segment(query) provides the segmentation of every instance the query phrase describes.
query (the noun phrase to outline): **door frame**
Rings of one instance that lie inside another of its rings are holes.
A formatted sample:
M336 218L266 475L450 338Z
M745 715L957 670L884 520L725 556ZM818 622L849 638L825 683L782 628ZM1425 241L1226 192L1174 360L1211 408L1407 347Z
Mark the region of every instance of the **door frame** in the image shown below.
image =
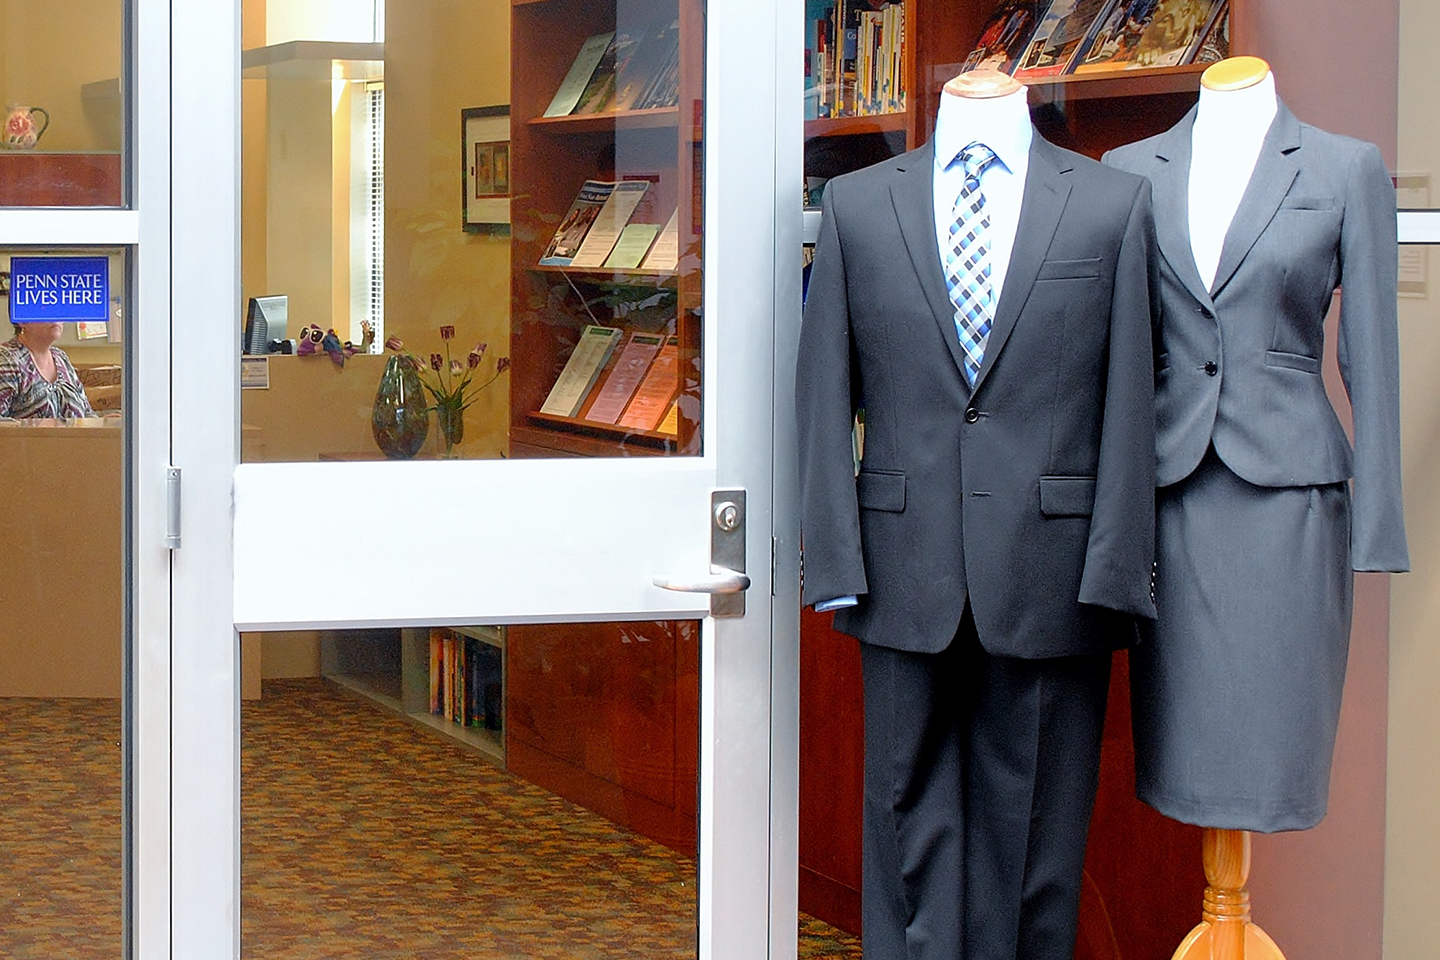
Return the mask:
M702 632L699 917L701 958L794 957L796 949L799 558L792 394L794 347L799 325L802 10L755 0L709 4L706 76L707 345L727 361L709 368L706 395L745 397L732 413L707 419L706 459L713 459L716 486L746 487L749 499L749 616L738 620L705 620ZM171 293L174 315L186 318L172 330L173 463L182 469L183 540L170 561L173 581L171 671L170 943L152 955L203 958L239 955L239 654L234 618L236 533L231 521L238 460L239 144L240 35L238 3L211 0L172 7L172 176ZM726 242L728 217L740 222L753 209L767 212L760 226L774 241L760 246ZM717 316L716 303L762 332L756 337ZM299 612L267 625L339 623ZM440 464L453 470L484 470L486 465Z

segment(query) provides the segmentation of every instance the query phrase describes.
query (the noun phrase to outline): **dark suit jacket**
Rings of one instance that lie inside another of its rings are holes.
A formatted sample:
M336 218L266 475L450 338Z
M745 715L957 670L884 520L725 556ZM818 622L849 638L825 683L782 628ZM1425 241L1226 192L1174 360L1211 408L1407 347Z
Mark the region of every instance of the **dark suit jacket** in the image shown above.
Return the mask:
M973 395L961 372L962 356L937 248L932 199L933 150L928 146L828 183L820 238L808 291L797 376L806 604L854 594L860 603L836 614L836 627L873 644L920 652L944 650L956 633L968 595L981 643L990 653L1033 658L1102 651L1128 639L1128 621L1112 612L1152 617L1154 430L1150 278L1153 242L1149 186L1144 181L1056 147L1035 135L1012 258ZM863 396L866 424L864 457L858 477L853 469L851 422Z
M1104 162L1149 178L1154 189L1157 238L1161 253L1161 309L1156 376L1159 485L1174 484L1192 474L1210 445L1235 474L1254 485L1276 487L1330 484L1354 477L1351 563L1356 570L1402 571L1408 569L1401 491L1396 300L1397 245L1394 189L1377 147L1303 124L1281 103L1225 241L1215 282L1207 291L1195 266L1189 235L1188 190L1195 110L1167 133L1111 151ZM1321 373L1325 320L1337 284L1342 284L1338 358L1353 410L1355 453L1328 399Z

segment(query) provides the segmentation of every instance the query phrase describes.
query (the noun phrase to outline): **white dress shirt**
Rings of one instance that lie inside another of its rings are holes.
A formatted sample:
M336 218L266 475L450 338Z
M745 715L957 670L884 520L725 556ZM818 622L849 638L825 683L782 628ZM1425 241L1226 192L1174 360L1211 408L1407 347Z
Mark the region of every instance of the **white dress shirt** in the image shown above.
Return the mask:
M942 92L935 134L934 207L937 248L943 269L950 252L950 229L954 219L954 207L965 181L964 166L958 156L972 141L982 143L998 156L982 173L980 184L990 222L991 285L998 305L1006 277L1018 225L1033 133L1027 102L1027 88L996 98L968 98Z
M954 219L954 207L964 183L965 171L958 154L972 142L982 143L998 157L981 174L981 187L990 221L991 285L998 305L1008 269L1018 227L1033 133L1025 88L1003 97L973 99L942 93L934 140L935 156L933 195L937 251L943 268L949 254L951 225ZM816 612L826 612L857 604L857 597L846 596L814 604Z
M1188 188L1189 228L1192 252L1200 277L1207 290L1213 287L1228 230L1250 181L1264 141L1278 109L1273 74L1267 74L1261 82L1241 90L1221 91L1201 87L1198 109L1192 132L1192 156Z

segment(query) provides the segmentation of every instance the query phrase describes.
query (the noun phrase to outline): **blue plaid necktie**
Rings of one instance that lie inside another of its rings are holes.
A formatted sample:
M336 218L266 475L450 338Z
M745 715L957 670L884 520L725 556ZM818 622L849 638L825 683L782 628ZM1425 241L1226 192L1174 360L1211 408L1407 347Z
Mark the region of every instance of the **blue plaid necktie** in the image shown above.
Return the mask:
M991 283L990 242L990 221L980 183L981 174L997 158L994 152L980 142L972 142L958 154L965 173L964 185L956 201L949 236L950 246L945 265L948 292L955 309L955 321L961 346L965 354L964 373L969 384L973 388L981 365L994 314L995 294Z

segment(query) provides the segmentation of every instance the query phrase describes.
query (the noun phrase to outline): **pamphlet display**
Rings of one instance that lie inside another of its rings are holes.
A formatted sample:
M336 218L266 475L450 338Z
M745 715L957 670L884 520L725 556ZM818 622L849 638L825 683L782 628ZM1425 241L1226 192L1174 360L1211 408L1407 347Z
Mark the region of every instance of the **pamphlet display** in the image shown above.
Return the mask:
M578 412L622 336L621 329L592 325L585 328L575 348L539 412L556 416L573 417Z

